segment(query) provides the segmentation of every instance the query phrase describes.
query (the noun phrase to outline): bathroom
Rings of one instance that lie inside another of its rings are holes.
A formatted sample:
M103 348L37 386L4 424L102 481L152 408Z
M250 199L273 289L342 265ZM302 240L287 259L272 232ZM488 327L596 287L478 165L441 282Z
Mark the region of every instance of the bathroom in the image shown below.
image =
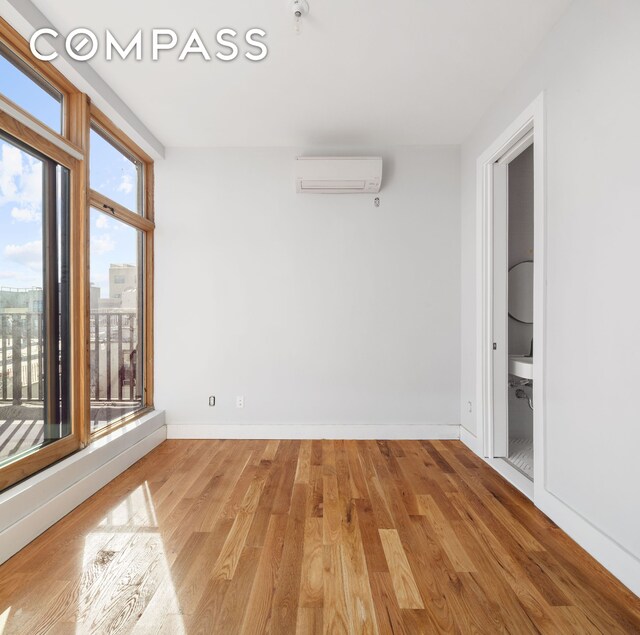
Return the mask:
M508 462L533 481L533 376L532 371L533 343L533 281L534 239L534 156L532 144L508 164L508 347L509 361L507 414L508 424Z

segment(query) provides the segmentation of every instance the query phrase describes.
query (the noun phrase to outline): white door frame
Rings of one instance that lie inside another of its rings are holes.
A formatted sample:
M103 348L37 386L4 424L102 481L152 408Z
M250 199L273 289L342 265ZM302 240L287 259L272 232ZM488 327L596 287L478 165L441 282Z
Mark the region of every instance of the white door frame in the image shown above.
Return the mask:
M546 344L544 339L546 270L545 242L546 230L545 216L546 202L544 95L540 94L485 151L477 160L477 206L476 285L477 373L477 429L482 431L482 454L499 471L534 501L537 493L544 491L546 478L544 458L545 440L545 381L544 365ZM534 158L534 281L533 367L534 485L505 461L493 457L493 281L493 165L508 153L516 153L524 138L533 128Z

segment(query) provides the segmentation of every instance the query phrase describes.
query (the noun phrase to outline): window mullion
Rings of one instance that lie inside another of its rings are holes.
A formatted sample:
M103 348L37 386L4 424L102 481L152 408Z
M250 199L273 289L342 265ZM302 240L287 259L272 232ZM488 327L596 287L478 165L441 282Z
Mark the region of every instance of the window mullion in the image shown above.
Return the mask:
M102 194L94 190L90 190L90 204L94 207L105 213L109 214L125 223L143 231L149 231L154 229L154 223L146 218L129 210Z
M58 257L58 248L56 214L57 189L56 164L48 159L44 164L43 203L42 217L43 222L44 306L44 338L45 344L44 359L45 385L44 405L45 423L44 435L45 441L53 440L59 437L60 416L59 403L59 320Z

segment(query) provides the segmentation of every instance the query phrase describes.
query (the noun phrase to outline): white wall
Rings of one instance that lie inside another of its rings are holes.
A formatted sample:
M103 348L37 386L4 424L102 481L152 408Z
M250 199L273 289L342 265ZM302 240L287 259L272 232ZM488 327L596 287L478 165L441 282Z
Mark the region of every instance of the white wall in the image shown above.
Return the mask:
M476 401L475 337L476 159L543 89L546 109L547 238L546 395L546 489L563 504L560 515L567 509L577 512L573 526L594 545L600 540L587 527L595 527L612 541L598 553L626 583L640 590L640 415L637 403L640 348L640 289L638 283L638 238L640 234L640 156L636 150L640 133L640 3L635 0L581 0L573 4L536 55L462 147L462 366L461 399ZM477 408L471 414L462 409L462 424L475 435ZM617 564L611 555L619 547ZM587 521L582 527L577 521L579 517Z
M374 207L372 195L296 195L292 167L298 149L167 150L166 160L157 163L156 358L156 406L165 409L171 433L171 424L341 424L344 435L359 436L363 431L349 424L452 424L453 436L458 435L460 352L459 149L445 148L400 148L382 152L385 160L380 209ZM244 409L235 408L235 395L244 395ZM208 408L208 395L216 395L217 406Z

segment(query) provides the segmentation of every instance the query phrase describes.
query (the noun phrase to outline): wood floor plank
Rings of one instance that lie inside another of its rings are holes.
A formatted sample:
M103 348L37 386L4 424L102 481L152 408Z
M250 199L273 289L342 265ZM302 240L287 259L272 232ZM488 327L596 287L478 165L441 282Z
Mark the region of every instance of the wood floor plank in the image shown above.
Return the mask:
M243 550L236 570L227 590L223 601L220 606L219 613L215 620L215 632L226 633L239 633L243 624L245 613L252 589L252 585L259 564L262 548L246 546ZM193 622L199 621L196 614Z
M303 557L306 499L308 486L304 484L296 484L293 489L285 540L286 549L284 549L278 577L278 583L274 595L272 605L272 632L277 633L291 633L295 631L300 593L301 568Z
M275 462L282 466L282 473L280 483L275 493L272 511L275 514L282 514L289 513L297 468L297 451L300 445L299 441L296 442L290 441L281 443Z
M343 573L340 548L340 544L324 544L323 549L324 575L323 634L328 635L347 635L349 631L349 611L347 599L347 593Z
M262 490L252 525L247 536L247 544L253 546L262 546L265 538L272 513L276 493L280 485L283 473L282 465L271 462L265 480L265 484Z
M190 566L181 578L177 579L174 583L179 604L183 613L189 615L194 612L209 582L211 570L218 558L233 523L232 519L221 519L212 532L206 532L206 537L202 545L196 552Z
M339 498L337 477L333 474L331 475L325 475L323 479L323 495L324 499L323 512L323 539L325 545L336 544L339 542L341 535L341 516L339 504Z
M270 440L266 442L264 452L262 456L263 460L271 461L275 458L280 442L279 440Z
M297 465L295 479L295 483L309 483L310 476L312 440L304 440L301 444Z
M301 580L300 599L299 605L306 608L323 607L323 522L321 518L313 517L307 517L305 521L303 555Z
M322 467L312 464L310 467L310 487L307 500L307 516L322 518L324 513L323 502L323 480Z
M277 583L288 521L288 517L284 515L272 515L269 520L267 532L251 590L240 632L244 635L258 635L270 631L273 599Z
M362 538L357 521L343 527L342 540L340 548L342 567L342 573L348 600L348 609L350 628L350 632L366 635L378 634L378 630L376 616L364 551L362 544Z
M391 580L391 575L387 572L374 572L369 574L369 578L375 609L376 609L378 630L381 635L412 635L404 621L403 612L398 605Z
M497 473L458 441L349 441L319 440L227 441L173 440L163 443L0 567L0 619L4 621L2 635L117 633L184 635L241 633L255 635L333 634L508 633L640 635L640 601Z
M259 479L254 479L249 486L240 508L237 512L230 531L220 554L214 566L211 574L212 578L219 577L230 581L234 576L237 565L246 543L246 539L253 520L262 488L265 480Z
M362 542L369 573L376 572L388 572L388 567L376 521L369 499L359 499L355 501L359 527L362 538Z
M323 627L322 623L323 613L322 608L300 607L298 610L298 614L296 626L296 635L321 635L323 631Z
M402 544L396 530L384 529L379 530L383 547L387 560L392 581L398 604L401 609L423 609L424 605Z
M427 495L417 495L418 507L422 513L426 516L438 539L454 568L456 572L472 572L477 569L457 537L454 528L447 520L431 496Z
M322 447L323 443L322 440L314 439L312 442L312 449L311 464L314 466L323 466Z
M346 446L349 466L351 493L352 498L362 500L368 499L369 493L362 465L356 444L349 442Z

